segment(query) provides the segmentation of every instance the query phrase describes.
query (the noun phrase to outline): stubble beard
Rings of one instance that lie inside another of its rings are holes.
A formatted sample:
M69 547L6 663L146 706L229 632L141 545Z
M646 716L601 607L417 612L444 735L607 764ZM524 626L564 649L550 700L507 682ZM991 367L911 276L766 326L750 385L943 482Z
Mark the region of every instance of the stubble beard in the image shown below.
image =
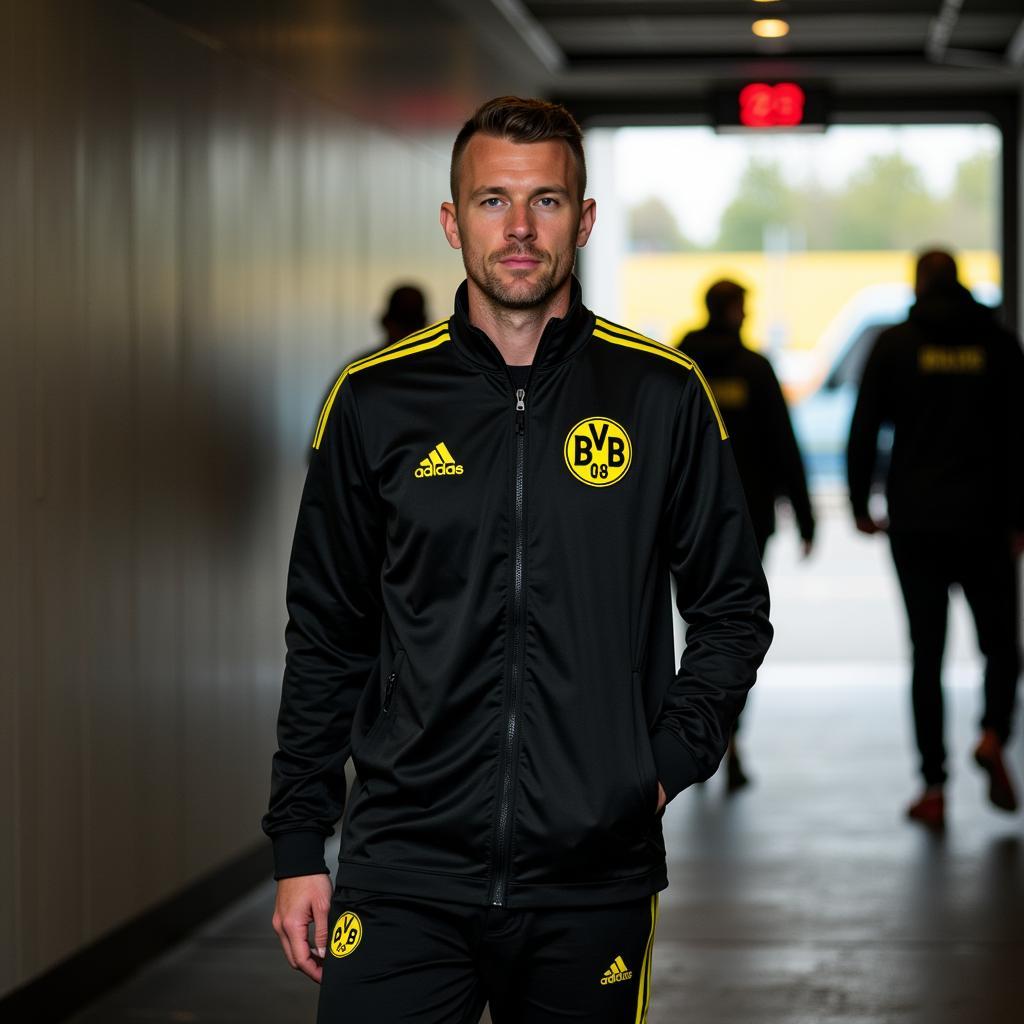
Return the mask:
M471 258L471 254L463 250L464 264L468 276L493 304L507 310L528 310L541 308L565 283L572 272L575 260L575 250L571 250L552 259L546 254L528 247L509 247L490 256L479 259ZM547 265L547 270L529 287L503 282L499 276L498 269L501 260L517 255L526 256Z

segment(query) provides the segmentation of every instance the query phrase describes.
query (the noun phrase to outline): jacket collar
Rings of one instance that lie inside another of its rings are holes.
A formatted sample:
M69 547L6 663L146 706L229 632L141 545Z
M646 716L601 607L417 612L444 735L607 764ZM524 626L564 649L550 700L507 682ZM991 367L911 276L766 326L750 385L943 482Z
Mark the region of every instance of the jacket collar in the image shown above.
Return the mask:
M592 336L595 321L593 313L582 304L582 288L574 275L571 280L570 305L564 318L551 318L544 328L533 364L535 370L547 369L573 356ZM449 332L455 346L467 360L483 370L505 373L505 362L498 348L484 332L470 323L468 307L468 287L465 280L456 291L454 313L449 323Z

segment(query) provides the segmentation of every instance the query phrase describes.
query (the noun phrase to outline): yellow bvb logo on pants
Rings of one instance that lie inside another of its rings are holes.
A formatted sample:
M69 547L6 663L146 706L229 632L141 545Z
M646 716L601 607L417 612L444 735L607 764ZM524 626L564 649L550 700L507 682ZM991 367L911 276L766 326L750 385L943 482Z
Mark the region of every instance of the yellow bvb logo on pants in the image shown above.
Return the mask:
M606 487L618 482L626 473L631 463L632 449L630 440L624 428L615 421L601 417L591 417L576 424L568 433L564 447L564 458L567 466L576 478L589 486Z
M332 931L330 947L333 956L341 958L351 954L358 946L361 941L363 930L359 916L352 912L343 912L337 921Z

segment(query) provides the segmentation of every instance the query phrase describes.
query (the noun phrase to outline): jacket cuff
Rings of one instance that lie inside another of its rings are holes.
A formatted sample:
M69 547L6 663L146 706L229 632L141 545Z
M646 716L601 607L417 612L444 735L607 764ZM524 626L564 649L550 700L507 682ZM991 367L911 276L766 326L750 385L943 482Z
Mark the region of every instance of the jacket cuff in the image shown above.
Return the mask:
M681 741L665 730L653 733L651 743L658 779L666 793L666 801L670 801L680 792L703 778L703 774L697 761Z
M279 834L272 837L275 870L274 875L275 881L284 878L318 874L329 874L324 857L324 836L316 831L293 831Z

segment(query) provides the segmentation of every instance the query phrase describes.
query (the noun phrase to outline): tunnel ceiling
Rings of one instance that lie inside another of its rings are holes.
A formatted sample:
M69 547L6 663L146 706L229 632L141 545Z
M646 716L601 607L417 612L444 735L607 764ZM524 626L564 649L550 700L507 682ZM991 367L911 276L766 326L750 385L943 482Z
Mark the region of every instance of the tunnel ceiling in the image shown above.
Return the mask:
M656 98L693 94L756 77L813 79L837 93L925 93L933 91L1018 91L1024 83L1024 3L1020 0L791 0L765 3L735 0L525 0L530 16L565 56L563 66L555 77L559 95L619 100L625 95ZM791 28L783 40L759 40L750 29L757 18L783 18Z
M149 7L174 20L210 44L266 66L360 114L400 127L422 125L448 129L484 96L513 91L545 93L567 100L590 119L602 111L660 111L680 100L696 104L712 90L755 78L795 78L825 87L835 95L894 97L910 95L1018 92L1024 87L1024 0L708 0L248 0L146 0ZM756 18L783 18L791 25L789 35L780 40L758 40L750 29Z
M639 60L655 61L698 58L726 63L771 55L802 59L844 55L855 60L900 59L911 63L922 60L943 5L941 0L784 0L760 3L742 0L527 0L524 6L563 51L573 69ZM963 0L957 15L947 14L951 30L948 47L981 52L991 58L1002 59L1024 15L1022 0ZM769 17L786 19L792 28L789 37L778 41L760 40L750 32L753 20Z

